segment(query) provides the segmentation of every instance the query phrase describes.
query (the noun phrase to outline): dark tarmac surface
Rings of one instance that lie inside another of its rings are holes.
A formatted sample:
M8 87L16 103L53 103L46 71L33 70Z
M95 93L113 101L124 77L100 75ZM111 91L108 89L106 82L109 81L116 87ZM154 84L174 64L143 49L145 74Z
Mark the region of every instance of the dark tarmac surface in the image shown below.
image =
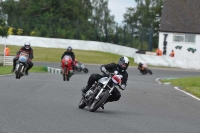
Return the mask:
M105 105L105 110L99 109L95 112L91 112L86 108L82 110L77 107L81 97L81 88L86 85L87 80L90 74L95 73L100 73L99 65L85 65L89 70L89 74L81 73L77 73L68 81L63 81L61 74L39 73L31 73L27 76L23 77L19 80L15 79L15 75L0 76L0 133L200 133L200 101L197 100L177 90L172 86L160 84L154 80L158 78L166 78L199 76L200 72L195 70L151 68L153 75L141 75L136 67L129 67L128 71L129 75L128 84L125 91L121 91L122 95L121 99L116 102L109 103ZM59 68L60 63L48 63L34 62L35 65L49 66L50 67Z

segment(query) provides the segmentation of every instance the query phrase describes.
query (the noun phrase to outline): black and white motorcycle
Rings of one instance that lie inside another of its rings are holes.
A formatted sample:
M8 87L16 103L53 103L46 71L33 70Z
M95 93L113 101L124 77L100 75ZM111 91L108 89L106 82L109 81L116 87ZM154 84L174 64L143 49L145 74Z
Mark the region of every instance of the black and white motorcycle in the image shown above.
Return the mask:
M29 56L29 54L25 52L21 52L19 56L19 58L16 63L15 71L16 79L20 79L21 77L25 75L25 69L27 68L28 64L27 64Z
M115 71L114 73L110 73L108 77L104 77L100 79L92 85L92 87L87 91L85 95L83 95L80 102L79 103L78 107L81 109L85 108L87 106L90 110L90 112L94 112L95 111L105 103L105 102L111 94L114 88L118 86L119 88L123 90L121 86L121 80L123 76L117 73L119 72Z

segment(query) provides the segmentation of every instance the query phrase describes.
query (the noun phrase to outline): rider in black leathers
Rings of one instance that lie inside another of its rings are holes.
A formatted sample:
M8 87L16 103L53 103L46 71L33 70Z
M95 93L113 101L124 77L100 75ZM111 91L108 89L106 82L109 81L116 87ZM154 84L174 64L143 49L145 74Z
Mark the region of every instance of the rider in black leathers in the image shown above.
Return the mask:
M112 72L117 71L123 76L121 84L121 89L123 89L124 90L127 84L128 76L128 75L127 71L126 71L129 65L129 59L126 57L121 57L118 61L117 65L116 63L112 63L104 65L101 66L100 69L103 74L103 75L98 74L94 73L96 74L91 74L88 80L87 85L87 86L82 89L83 94L85 94L91 87L94 83L94 82L99 80L101 78L109 75L109 73L114 73ZM111 96L110 96L104 104L108 102L117 101L120 99L121 95L120 91L116 88L114 88L114 89ZM102 108L104 109L103 105Z
M61 61L65 55L67 55L71 56L72 60L72 67L74 72L74 67L75 55L73 51L72 53L72 47L69 46L67 49L67 51L65 51L61 57Z
M143 70L143 64L140 62L138 65L138 71L139 69L141 73Z
M28 62L28 65L25 71L25 74L28 75L28 71L33 67L33 63L30 61L34 58L33 53L33 48L32 50L30 42L25 42L24 46L20 48L20 49L17 53L15 58L13 58L13 65L12 72L14 72L16 64L16 62L19 58L19 54L23 51L27 52L28 54L29 52L29 58L27 64Z

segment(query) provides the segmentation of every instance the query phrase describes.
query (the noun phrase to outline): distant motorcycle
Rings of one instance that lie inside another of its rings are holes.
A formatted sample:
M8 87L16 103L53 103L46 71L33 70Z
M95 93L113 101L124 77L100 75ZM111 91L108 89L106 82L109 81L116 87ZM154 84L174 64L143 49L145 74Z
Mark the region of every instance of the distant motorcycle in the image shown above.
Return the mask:
M65 55L67 56L64 56L61 62L62 64L61 65L62 69L63 81L67 81L65 80L69 81L70 77L73 75L72 72L73 71L72 68L72 60L71 56Z
M148 73L151 75L153 74L151 70L148 68L147 64L144 64L141 70L139 71L144 75Z
M91 113L95 111L104 104L104 103L112 93L113 89L117 86L121 89L122 89L120 83L121 85L121 80L123 76L117 73L119 72L115 71L114 73L109 74L109 77L104 77L100 79L92 85L92 87L87 91L85 95L83 95L80 102L79 103L78 107L81 109L85 108L86 106L89 107Z
M74 64L74 68L75 66L74 70L78 72L82 72L83 70L84 73L88 73L89 72L88 68L85 67L83 63L79 62L75 59Z
M27 68L28 64L27 63L29 56L29 54L25 52L21 52L19 56L19 58L16 62L15 72L16 78L16 79L20 79L21 77L25 75L25 69Z

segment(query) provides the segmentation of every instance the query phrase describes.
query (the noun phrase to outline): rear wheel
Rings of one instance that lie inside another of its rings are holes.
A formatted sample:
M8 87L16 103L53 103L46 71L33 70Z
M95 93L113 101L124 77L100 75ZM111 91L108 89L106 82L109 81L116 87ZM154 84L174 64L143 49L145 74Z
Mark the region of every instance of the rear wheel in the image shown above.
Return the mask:
M86 68L85 69L84 67L83 72L88 73L89 70Z
M66 67L65 67L63 71L63 81L66 81L67 79L68 71Z
M101 95L99 101L95 100L92 104L90 110L90 112L94 112L95 111L107 100L109 96L109 92L107 90L103 92L102 93L102 97Z
M148 69L149 74L152 75L153 74L152 71Z

